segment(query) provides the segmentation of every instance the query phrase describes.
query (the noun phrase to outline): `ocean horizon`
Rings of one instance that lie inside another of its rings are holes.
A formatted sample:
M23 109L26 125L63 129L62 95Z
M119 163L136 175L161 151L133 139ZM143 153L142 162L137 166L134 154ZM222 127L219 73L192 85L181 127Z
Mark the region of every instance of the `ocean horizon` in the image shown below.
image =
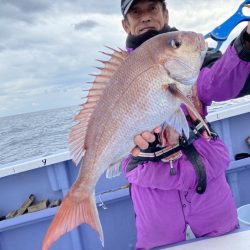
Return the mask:
M73 124L75 115L81 107L77 106L72 106L70 107L60 108L20 114L2 117L0 117L0 168L15 162L24 162L31 159L45 157L60 153L69 151L68 144L68 136L70 129ZM229 106L234 106L240 103L250 103L250 96L241 98L219 103L215 103L208 109L209 113L215 112Z

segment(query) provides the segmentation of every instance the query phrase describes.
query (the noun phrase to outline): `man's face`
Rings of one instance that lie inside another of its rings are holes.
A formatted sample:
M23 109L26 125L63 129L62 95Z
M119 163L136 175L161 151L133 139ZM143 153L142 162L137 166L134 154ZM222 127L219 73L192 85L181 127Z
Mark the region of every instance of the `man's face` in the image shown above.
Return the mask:
M139 35L149 30L158 30L158 31L163 28L167 23L168 25L168 14L167 10L163 10L162 3L158 1L148 0L140 0L133 4L122 23L124 29L128 34L135 35Z

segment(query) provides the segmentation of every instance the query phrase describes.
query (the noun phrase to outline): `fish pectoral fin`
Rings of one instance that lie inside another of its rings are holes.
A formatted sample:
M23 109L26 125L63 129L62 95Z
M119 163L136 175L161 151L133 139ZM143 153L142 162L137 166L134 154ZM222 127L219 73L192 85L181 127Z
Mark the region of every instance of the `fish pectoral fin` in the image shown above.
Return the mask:
M64 199L51 224L47 232L42 245L42 250L48 250L54 242L60 238L64 234L70 231L79 225L85 223L91 226L98 233L103 244L104 241L102 227L99 218L98 211L96 205L95 197L94 193L89 195L84 199L79 201L75 200L78 198L72 197L69 192Z
M176 86L176 85L172 84L174 85L170 85L169 88L170 93L172 94L181 100L187 107L189 111L190 112L191 112L192 119L199 119L204 127L205 127L209 135L211 135L211 132L206 123L202 117L194 106L192 102L185 96L183 94Z
M115 162L110 165L106 172L106 178L108 178L108 179L116 177L120 175L121 173L121 164L123 160L124 159L119 159L119 160Z
M189 137L189 126L186 118L184 113L180 107L169 119L164 122L165 124L170 126L174 128L181 136L182 134L183 132L188 139Z

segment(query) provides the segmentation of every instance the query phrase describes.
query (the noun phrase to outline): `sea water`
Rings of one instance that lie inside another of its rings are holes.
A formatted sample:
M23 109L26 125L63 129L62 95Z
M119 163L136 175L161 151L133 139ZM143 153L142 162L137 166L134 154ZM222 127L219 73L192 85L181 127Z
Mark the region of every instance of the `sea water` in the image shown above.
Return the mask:
M19 161L24 161L27 159L51 155L62 152L68 151L68 145L67 141L70 128L73 124L73 118L78 108L79 107L69 107L37 112L32 113L28 113L0 118L0 167L8 163Z
M22 162L32 158L39 158L68 151L68 137L70 129L73 124L74 115L78 112L79 108L77 105L73 107L69 107L23 114L5 117L0 117L0 168L9 163L20 161ZM241 103L250 103L250 96L244 97L230 101L218 103L214 103L209 109L210 113L215 112L229 106L235 106Z

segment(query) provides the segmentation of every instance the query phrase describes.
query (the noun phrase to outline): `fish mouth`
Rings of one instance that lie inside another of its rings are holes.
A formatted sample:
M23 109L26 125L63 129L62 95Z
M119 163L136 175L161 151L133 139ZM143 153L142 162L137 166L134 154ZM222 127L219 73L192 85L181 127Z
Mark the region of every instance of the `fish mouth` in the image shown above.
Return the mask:
M207 46L207 42L204 40L204 36L202 34L198 33L196 35L195 41L197 50L199 51L203 51L206 50Z

